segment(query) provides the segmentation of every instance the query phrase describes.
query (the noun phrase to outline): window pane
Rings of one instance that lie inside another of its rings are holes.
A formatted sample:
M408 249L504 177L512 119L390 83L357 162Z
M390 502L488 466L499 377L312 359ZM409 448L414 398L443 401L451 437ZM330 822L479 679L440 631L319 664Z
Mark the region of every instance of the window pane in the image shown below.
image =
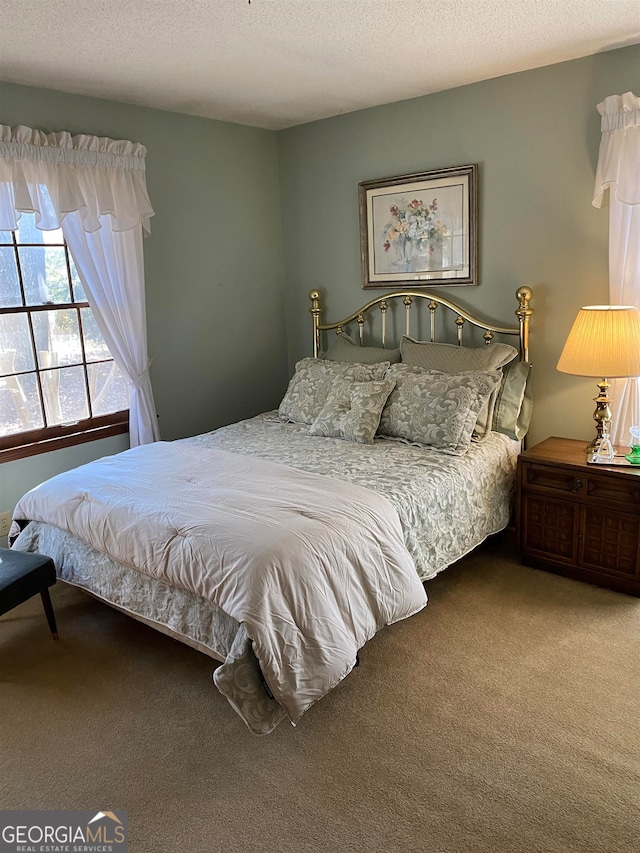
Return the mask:
M0 436L13 434L44 427L35 374L28 374L17 377L10 377L0 378Z
M85 353L87 362L110 359L111 355L96 322L95 318L91 310L87 308L82 308L81 310L83 332L85 348Z
M79 302L84 302L88 301L73 259L69 252L69 260L73 293L74 301Z
M22 304L15 254L13 247L2 246L0 249L0 307L14 307Z
M35 339L39 366L43 368L54 367L82 363L82 355L77 314L76 309L35 312L32 315Z
M129 385L116 367L89 308L63 308L63 303L87 303L86 294L61 229L46 231L36 228L36 214L22 214L15 232L0 232L0 436L16 436L15 445L19 450L22 433L49 427L78 425L79 432L92 426L90 416L106 416L129 408ZM45 189L41 186L40 191L45 203L42 213L42 224L52 224L58 221ZM3 308L16 313L2 313Z
M36 228L35 214L31 213L23 213L18 222L18 230L16 236L18 243L32 243L41 244L44 242L43 237L43 232Z
M20 261L27 304L38 304L70 302L71 298L64 248L35 247L19 248Z
M116 366L114 362L104 362L99 364L92 364L88 366L89 385L93 412L94 416L107 414L128 409L129 405L129 393L128 384Z
M72 423L89 416L83 367L73 367L53 370L42 371L41 377L43 393L48 424L53 425L64 423Z
M35 366L27 316L23 314L9 314L0 316L0 375L17 372L33 370Z

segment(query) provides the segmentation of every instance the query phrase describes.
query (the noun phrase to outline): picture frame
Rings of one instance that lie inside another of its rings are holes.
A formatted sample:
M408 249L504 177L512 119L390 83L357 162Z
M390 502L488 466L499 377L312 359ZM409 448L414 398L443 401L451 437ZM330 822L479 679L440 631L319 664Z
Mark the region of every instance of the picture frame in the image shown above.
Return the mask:
M435 285L478 285L477 164L472 164L361 182L358 187L359 198L361 261L363 288L390 287L431 287Z

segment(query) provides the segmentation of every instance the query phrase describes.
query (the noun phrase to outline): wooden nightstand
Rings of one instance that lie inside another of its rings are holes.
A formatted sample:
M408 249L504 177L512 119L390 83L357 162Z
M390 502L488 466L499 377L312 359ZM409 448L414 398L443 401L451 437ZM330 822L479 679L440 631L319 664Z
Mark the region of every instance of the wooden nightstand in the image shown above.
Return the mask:
M551 437L521 454L518 461L516 505L516 522L521 559L525 564L640 597L640 468L587 464L584 441Z

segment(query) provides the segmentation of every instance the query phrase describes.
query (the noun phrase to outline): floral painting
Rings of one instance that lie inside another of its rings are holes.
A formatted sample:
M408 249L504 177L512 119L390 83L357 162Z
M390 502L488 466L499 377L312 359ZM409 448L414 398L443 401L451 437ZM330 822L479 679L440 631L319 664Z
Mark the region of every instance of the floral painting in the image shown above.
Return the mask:
M438 284L477 284L476 263L477 252L476 223L475 166L463 167L360 183L361 250L364 288L391 285L415 287Z

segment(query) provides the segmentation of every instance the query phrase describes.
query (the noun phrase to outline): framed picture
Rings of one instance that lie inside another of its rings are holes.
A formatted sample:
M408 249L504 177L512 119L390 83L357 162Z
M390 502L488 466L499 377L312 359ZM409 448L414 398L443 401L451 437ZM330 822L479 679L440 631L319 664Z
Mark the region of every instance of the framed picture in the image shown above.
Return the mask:
M359 184L360 229L363 288L398 286L412 288L437 285L477 285L477 165L468 165L363 182Z

